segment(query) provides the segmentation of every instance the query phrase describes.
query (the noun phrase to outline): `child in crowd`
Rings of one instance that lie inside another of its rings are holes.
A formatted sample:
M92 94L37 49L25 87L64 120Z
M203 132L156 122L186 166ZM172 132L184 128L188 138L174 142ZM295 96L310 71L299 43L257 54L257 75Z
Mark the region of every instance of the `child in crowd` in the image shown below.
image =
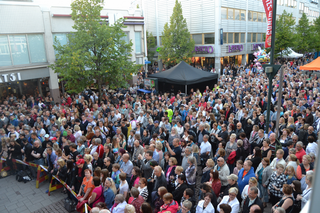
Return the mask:
M238 175L239 171L242 169L243 165L244 164L242 160L238 160L236 163L236 166L233 171L233 174Z
M120 172L119 168L120 170L120 165L116 163L112 166L112 172L111 176L113 180L115 183L117 190L119 187L120 181L119 176Z
M78 143L77 148L78 153L82 155L84 155L85 148L84 143L84 141L80 139L79 139L77 143Z
M291 184L294 180L297 180L297 177L296 179L294 168L291 166L287 166L285 172L287 180L287 184Z

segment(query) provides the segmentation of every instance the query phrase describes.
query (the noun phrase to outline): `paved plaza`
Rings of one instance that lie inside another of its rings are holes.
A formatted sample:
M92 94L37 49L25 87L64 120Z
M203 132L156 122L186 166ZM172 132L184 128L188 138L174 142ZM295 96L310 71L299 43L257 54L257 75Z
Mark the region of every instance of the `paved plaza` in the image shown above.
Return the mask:
M61 193L62 189L57 190L53 192L52 191L49 197L45 192L48 188L49 184L48 180L40 184L38 190L36 187L36 181L32 181L25 183L16 181L14 176L8 176L8 177L0 179L0 213L20 213L35 212L39 213L46 212L56 212L62 213L67 212L64 208L63 203L63 199L68 195Z

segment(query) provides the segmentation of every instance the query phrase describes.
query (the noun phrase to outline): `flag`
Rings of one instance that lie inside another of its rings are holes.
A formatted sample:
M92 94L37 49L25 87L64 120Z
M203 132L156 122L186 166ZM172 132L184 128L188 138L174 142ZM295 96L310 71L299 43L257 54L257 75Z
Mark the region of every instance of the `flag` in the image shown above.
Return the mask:
M272 22L273 4L273 0L263 0L263 4L265 9L267 21L267 29L265 41L265 48L267 48L271 47L272 28Z

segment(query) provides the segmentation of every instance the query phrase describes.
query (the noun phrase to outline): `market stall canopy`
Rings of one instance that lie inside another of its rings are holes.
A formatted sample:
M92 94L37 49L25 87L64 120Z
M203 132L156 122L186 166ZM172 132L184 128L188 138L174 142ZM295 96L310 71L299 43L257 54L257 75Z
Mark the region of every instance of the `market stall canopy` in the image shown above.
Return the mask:
M285 50L282 51L282 55L280 52L279 55L280 56L284 58L298 58L303 57L303 54L301 54L297 53L290 48L287 48L286 52Z
M216 74L200 70L191 66L185 62L183 61L181 62L175 66L165 71L154 74L149 76L149 77L153 78L157 78L159 82L163 82L171 84L186 85L194 84L204 82L209 82L207 81L218 79L218 75Z
M317 58L311 62L303 66L300 66L300 70L320 70L320 57Z

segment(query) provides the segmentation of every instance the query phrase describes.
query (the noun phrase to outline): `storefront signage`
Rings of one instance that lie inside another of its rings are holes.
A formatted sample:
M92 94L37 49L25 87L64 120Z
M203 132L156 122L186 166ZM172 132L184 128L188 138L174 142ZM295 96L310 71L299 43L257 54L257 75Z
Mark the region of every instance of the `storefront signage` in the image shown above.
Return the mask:
M258 49L259 46L261 49L264 49L264 44L262 43L258 44L252 44L252 49L250 50L254 51Z
M227 51L228 53L237 52L241 52L243 49L243 45L229 45Z
M214 50L213 46L195 46L194 52L197 54L212 54Z
M10 73L12 74L8 73L10 74L0 74L0 83L13 82L22 80L21 79L21 74L19 73Z

